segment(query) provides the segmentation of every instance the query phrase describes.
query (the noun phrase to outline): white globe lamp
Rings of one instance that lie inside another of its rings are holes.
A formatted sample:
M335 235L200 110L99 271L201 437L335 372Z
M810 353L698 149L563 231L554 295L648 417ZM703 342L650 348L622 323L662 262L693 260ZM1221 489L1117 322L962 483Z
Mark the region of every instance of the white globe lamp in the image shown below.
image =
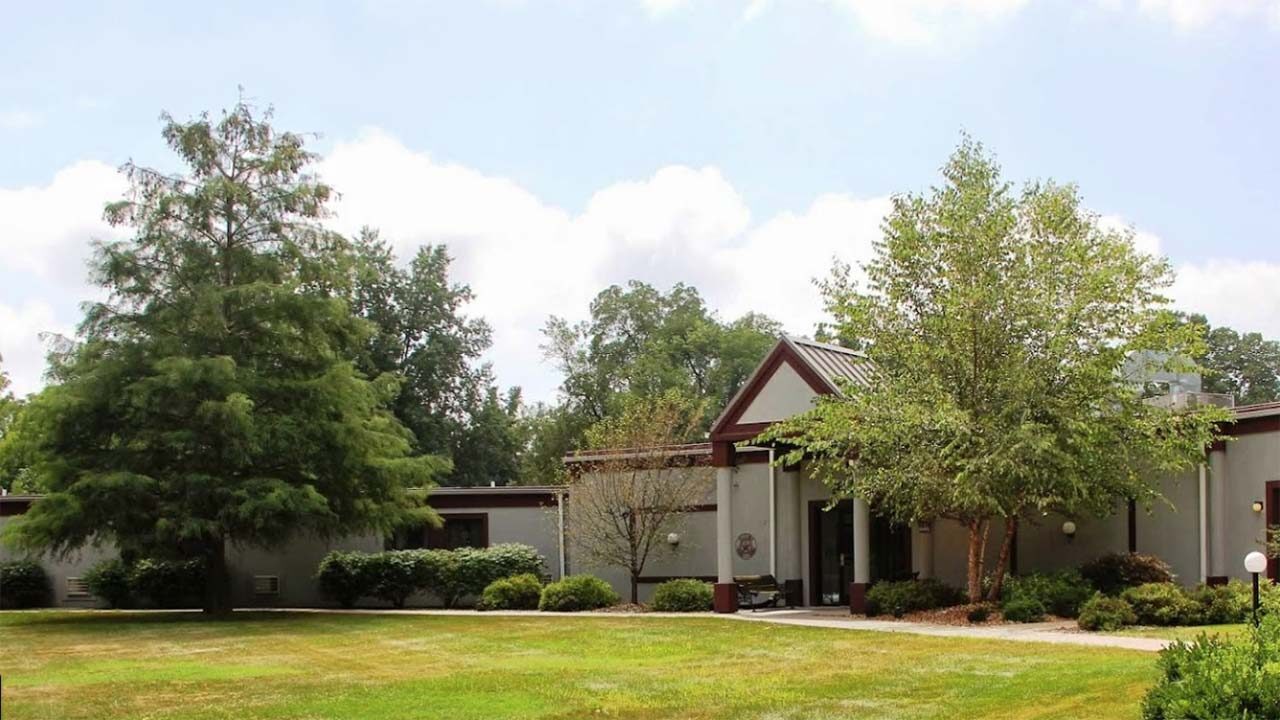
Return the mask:
M1266 571L1268 561L1266 556L1262 552L1254 551L1247 554L1244 559L1244 568L1252 575L1253 589L1253 623L1256 627L1258 623L1258 615L1260 599L1259 596L1259 580L1261 573Z

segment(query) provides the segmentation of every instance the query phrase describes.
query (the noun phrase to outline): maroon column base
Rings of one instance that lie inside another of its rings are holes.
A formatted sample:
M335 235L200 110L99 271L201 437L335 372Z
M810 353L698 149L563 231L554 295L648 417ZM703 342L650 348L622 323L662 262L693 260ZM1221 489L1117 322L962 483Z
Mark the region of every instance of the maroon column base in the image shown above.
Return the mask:
M850 583L848 591L850 612L853 614L865 614L866 608L866 583Z
M738 609L738 587L736 583L717 583L714 587L714 597L713 608L716 613L735 613Z

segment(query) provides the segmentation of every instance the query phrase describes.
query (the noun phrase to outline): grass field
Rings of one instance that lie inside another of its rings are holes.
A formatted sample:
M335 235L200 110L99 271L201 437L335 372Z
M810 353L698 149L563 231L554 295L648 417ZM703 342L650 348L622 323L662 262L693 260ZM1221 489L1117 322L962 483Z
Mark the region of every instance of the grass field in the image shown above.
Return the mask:
M1202 635L1212 635L1227 639L1244 636L1249 625L1245 624L1222 624L1218 625L1163 627L1142 626L1126 628L1112 633L1118 635L1149 637L1173 640L1193 640Z
M0 613L0 663L6 720L92 718L584 718L899 718L1135 718L1142 694L1155 675L1154 654L1100 649L781 626L710 618L413 616L262 613L212 623L195 615L75 613Z

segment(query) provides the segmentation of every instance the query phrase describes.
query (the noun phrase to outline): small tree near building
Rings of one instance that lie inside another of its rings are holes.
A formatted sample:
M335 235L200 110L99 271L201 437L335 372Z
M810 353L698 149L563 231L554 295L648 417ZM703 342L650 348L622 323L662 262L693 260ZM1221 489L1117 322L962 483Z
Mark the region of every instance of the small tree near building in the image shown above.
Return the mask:
M998 599L1020 519L1056 512L1070 516L1107 514L1130 498L1146 505L1159 499L1159 479L1197 463L1228 413L1212 406L1178 410L1147 402L1133 380L1122 375L1126 359L1137 353L1158 359L1163 371L1195 370L1189 359L1202 356L1200 332L1175 318L1161 292L1173 280L1167 261L1135 251L1130 233L1109 231L1084 209L1075 187L1037 182L1016 193L981 146L966 139L943 168L944 184L926 194L897 196L863 283L856 282L848 267L839 268L823 287L837 340L866 352L879 371L870 387L847 387L841 396L824 399L815 409L771 428L764 438L793 447L779 462L809 461L812 471L839 495L859 495L899 522L920 523L948 517L968 529L968 599L981 600L987 542L993 525L1004 525L989 598Z
M701 420L701 408L672 392L653 398L632 397L624 402L620 412L587 430L588 451L597 457L570 481L566 537L588 566L625 568L630 580L630 602L638 603L638 582L648 561L671 550L667 538L670 533L681 531L691 507L704 501L709 487L710 469L680 462L669 455L669 447L689 441Z

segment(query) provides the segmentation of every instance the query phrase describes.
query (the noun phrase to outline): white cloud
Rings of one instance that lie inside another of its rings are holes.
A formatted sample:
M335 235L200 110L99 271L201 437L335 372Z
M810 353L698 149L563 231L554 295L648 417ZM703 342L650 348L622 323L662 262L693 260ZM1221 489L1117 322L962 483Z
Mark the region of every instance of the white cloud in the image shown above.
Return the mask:
M665 288L676 282L691 283L726 320L751 310L770 314L793 333L811 333L824 314L815 279L827 278L835 258L855 265L868 259L891 201L887 197L858 198L837 194L820 195L807 208L754 220L743 198L718 170L674 165L661 168L645 178L615 183L595 192L579 213L549 203L512 181L434 159L375 129L336 145L317 170L341 192L332 222L339 231L354 232L364 225L377 227L405 261L422 245L445 243L455 258L454 279L471 285L477 297L469 311L493 324L495 345L490 355L501 383L522 385L531 399L551 399L557 384L556 371L541 359L541 330L550 314L584 319L591 298L606 285L637 279ZM83 280L89 239L112 233L100 219L102 204L119 196L125 185L114 169L86 161L64 169L47 186L0 191L0 354L20 393L39 388L44 366L40 332L68 333L79 319L78 302L96 293ZM1280 336L1280 264L1223 260L1181 264L1171 294L1179 308L1206 313L1212 322ZM1146 252L1158 252L1162 243L1153 233L1135 230L1135 244ZM1114 214L1102 220L1113 228L1129 225Z
M40 114L27 110L9 110L7 111L0 111L0 129L13 130L22 130L31 128L40 124L43 118Z
M1169 21L1181 30L1192 30L1202 28L1220 20L1232 19L1239 20L1262 19L1280 27L1280 0L1136 0L1136 7L1145 14ZM1115 0L1106 0L1106 4L1114 6L1120 4Z
M646 13L655 18L665 16L678 9L689 4L691 0L641 0L641 4Z
M1029 0L822 0L851 14L862 31L870 35L896 43L916 45L929 44L946 35L969 31L981 26L1002 20L1014 14L1028 4Z

